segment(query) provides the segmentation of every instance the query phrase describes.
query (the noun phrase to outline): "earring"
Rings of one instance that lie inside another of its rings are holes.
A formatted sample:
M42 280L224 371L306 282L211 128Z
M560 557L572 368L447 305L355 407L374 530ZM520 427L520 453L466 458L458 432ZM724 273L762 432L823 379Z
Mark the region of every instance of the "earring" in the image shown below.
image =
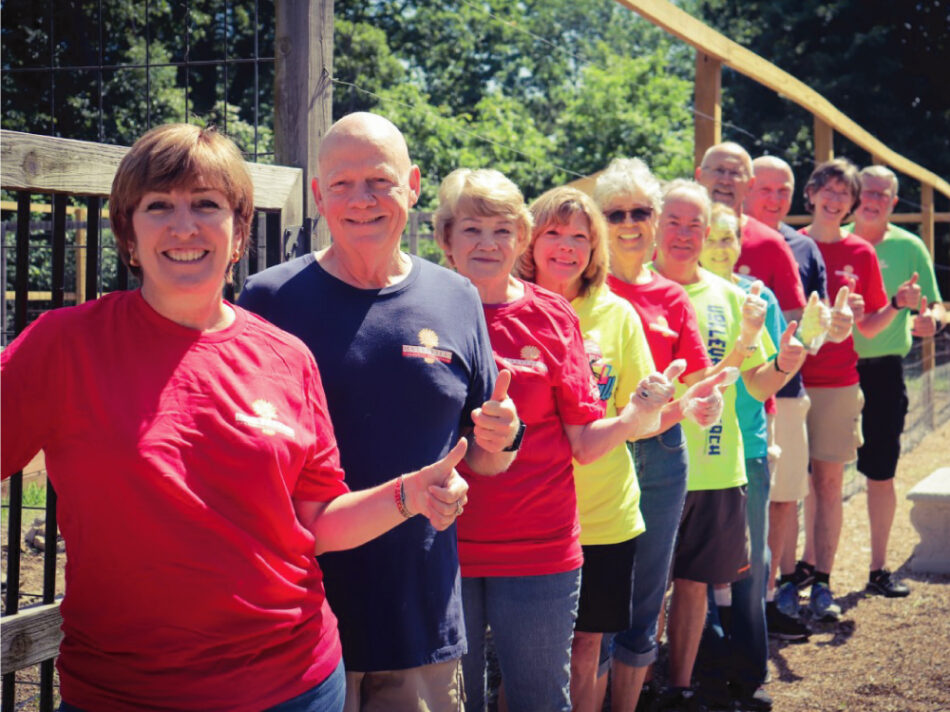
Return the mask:
M136 267L140 266L137 258L134 251L134 248L130 248L129 253L129 265L132 267Z

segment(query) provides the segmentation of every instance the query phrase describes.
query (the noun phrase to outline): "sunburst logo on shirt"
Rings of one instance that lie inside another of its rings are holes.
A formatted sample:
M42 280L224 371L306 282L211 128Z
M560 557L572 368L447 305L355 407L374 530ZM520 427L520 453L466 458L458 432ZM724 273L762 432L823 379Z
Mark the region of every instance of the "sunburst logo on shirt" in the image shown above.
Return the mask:
M439 343L439 339L437 333L433 330L429 328L423 328L418 333L418 340L421 345L429 349L435 349ZM428 357L424 359L426 363L434 363L436 359Z
M540 359L540 349L533 345L527 345L521 348L520 354L521 358L530 361L536 361Z
M437 333L431 328L421 328L416 335L420 345L403 345L402 350L403 356L421 358L428 364L434 364L437 360L446 363L450 363L452 359L452 352L447 350L437 348L439 344L439 338Z
M294 438L294 430L278 420L276 407L271 403L263 399L256 399L251 404L251 409L255 415L239 412L235 414L236 421L251 427L268 436L272 436L278 433L290 438Z
M257 399L251 405L252 411L263 421L272 421L276 418L277 412L275 407L269 402L261 399ZM272 429L262 428L262 432L267 435L272 435L276 432Z

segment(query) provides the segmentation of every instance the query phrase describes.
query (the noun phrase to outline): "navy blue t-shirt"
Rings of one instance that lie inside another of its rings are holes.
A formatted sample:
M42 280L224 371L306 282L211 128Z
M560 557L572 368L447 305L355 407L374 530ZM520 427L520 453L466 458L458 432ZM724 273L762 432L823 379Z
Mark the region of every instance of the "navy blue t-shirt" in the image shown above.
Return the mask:
M472 284L453 272L413 256L410 274L398 284L380 289L358 289L328 274L311 253L249 277L237 303L302 339L312 350L320 371L348 485L355 491L373 486L441 459L471 424L470 413L490 397L497 374L480 300ZM319 556L328 600L338 619L346 668L352 672L401 669L458 658L466 652L455 527L439 533L419 515L359 548Z
M778 230L783 236L792 251L799 268L800 277L806 297L814 291L818 292L819 297L823 299L827 298L827 290L826 269L824 260L818 247L812 239L804 235L785 223L779 223ZM805 391L800 372L793 376L790 380L776 395L783 398L797 398L805 396Z

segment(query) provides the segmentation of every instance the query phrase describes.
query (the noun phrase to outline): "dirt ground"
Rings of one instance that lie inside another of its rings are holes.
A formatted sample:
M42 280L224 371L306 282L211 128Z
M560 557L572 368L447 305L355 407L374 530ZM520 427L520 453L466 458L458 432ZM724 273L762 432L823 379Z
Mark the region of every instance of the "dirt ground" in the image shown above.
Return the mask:
M911 487L939 467L950 466L950 422L925 436L911 452L902 455L896 480L897 511L889 545L889 567L913 589L909 598L891 599L864 594L870 554L865 492L860 492L845 502L843 529L831 585L844 612L840 623L816 625L810 640L802 644L772 643L770 666L773 680L766 688L774 700L774 709L783 712L847 711L874 712L950 712L950 575L924 576L909 571L906 565L919 538L909 519L911 502L905 498Z
M817 624L808 643L771 643L771 681L767 686L777 712L950 712L950 575L920 577L905 568L918 538L909 518L911 504L905 497L912 486L939 467L950 466L950 420L902 456L896 481L898 509L891 537L889 565L913 589L909 599L888 599L864 594L869 554L866 496L861 491L844 504L844 526L832 583L845 614L837 624ZM23 558L21 591L42 591L42 555L27 549ZM27 670L18 689L18 709L37 710L36 688L28 680L37 676ZM65 556L60 556L60 577Z

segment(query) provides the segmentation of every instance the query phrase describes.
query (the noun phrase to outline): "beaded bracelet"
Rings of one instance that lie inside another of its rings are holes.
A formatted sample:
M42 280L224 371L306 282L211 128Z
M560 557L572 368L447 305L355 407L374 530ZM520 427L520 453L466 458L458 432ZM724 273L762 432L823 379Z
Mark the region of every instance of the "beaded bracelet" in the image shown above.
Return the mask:
M414 516L408 509L406 505L405 491L404 489L403 476L401 475L395 480L394 495L394 500L400 514L406 519L412 518Z

